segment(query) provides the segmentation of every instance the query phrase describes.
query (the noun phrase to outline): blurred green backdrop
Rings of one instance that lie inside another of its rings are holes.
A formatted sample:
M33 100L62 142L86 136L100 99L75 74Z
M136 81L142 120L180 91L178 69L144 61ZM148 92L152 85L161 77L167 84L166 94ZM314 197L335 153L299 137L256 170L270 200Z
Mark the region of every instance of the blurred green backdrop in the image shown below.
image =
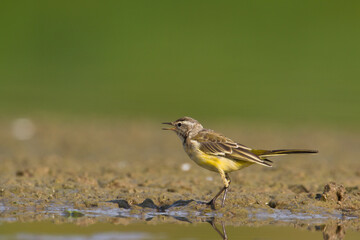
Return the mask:
M27 1L3 0L0 4L0 107L2 116L23 114L52 114L86 116L90 115L110 117L164 117L168 120L185 115L206 118L224 119L233 118L248 121L301 122L357 125L360 121L360 1L270 1L266 0L250 1L87 1Z

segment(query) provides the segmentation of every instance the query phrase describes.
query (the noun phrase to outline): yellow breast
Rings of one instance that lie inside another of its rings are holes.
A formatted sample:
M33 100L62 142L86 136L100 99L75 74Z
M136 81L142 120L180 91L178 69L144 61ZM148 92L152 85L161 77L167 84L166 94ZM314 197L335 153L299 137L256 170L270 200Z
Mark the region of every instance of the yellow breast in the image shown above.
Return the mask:
M211 171L219 172L219 169L223 170L226 173L238 170L248 166L252 164L251 162L239 161L232 160L222 156L209 155L199 150L199 144L195 141L191 140L189 144L184 144L184 149L191 159L200 166Z

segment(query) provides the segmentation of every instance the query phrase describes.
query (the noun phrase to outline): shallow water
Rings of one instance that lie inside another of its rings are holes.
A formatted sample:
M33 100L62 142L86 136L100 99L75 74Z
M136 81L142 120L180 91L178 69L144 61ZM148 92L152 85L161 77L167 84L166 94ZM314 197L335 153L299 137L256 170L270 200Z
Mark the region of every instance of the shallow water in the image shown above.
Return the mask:
M37 210L33 208L21 209L0 205L0 239L52 239L56 240L65 239L74 239L78 240L85 239L103 240L112 239L212 239L285 239L293 239L345 239L360 239L360 233L353 228L351 224L358 221L358 217L346 216L336 212L331 213L323 212L322 214L294 213L289 210L274 209L271 213L265 209L247 209L249 214L245 216L238 216L238 224L234 225L234 221L228 222L223 213L216 211L205 212L195 211L187 205L192 204L202 204L191 200L180 206L170 207L161 211L150 207L153 203L148 200L140 204L139 208L131 206L129 209L119 208L114 203L97 208L83 209L78 209L65 205L49 205L45 210Z
M172 224L166 223L162 224L140 223L135 223L128 225L118 225L107 223L97 223L86 226L70 223L56 224L50 221L41 221L43 222L22 223L18 222L12 223L4 223L0 224L0 239L51 239L55 240L66 239L74 239L78 240L85 239L103 240L112 239L184 239L224 239L222 224L218 223L214 228L210 223L184 224ZM237 226L224 226L225 231L228 239L306 239L310 240L315 239L344 239L345 235L347 239L360 239L360 233L347 230L340 224L333 225L321 225L313 227L309 226L302 228L297 228L289 226L263 226L259 227Z

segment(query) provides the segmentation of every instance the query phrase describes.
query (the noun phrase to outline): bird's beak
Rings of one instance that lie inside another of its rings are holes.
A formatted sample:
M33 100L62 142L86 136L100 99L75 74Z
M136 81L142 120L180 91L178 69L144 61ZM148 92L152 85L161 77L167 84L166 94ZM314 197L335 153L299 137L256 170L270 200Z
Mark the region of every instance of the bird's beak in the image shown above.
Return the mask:
M171 130L175 131L177 129L174 127L170 127L172 128L162 128L162 130ZM173 126L173 123L171 122L163 122L165 123L161 123L164 124Z

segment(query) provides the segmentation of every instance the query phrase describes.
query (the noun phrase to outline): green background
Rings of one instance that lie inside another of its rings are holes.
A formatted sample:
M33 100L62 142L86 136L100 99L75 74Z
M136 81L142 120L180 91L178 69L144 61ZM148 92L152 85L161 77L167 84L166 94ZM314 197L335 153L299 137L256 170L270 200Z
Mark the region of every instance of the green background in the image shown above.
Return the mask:
M357 125L360 120L360 1L270 1L266 0L252 1L32 1L5 1L0 2L0 110L2 116L46 114L50 115L79 116L165 118L170 121L185 114L197 118L224 119L241 119L245 121L292 123L323 123L337 125Z

